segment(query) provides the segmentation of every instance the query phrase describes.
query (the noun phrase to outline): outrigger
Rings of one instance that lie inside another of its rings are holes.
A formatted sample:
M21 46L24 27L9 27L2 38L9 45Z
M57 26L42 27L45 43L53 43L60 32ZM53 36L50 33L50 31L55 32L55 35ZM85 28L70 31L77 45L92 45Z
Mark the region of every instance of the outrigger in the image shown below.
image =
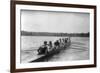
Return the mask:
M71 42L70 37L68 38L64 38L68 40L67 41L65 40L66 41L62 44L61 42L59 45L60 46L54 46L48 49L52 49L51 48L53 49L48 51L47 49L45 52L40 52L42 51L38 50L42 48L40 46L39 49L37 50L38 52L38 56L39 54L38 58L35 59L29 62L38 62L42 61L47 58L59 53L61 53L59 52L65 49L70 46Z

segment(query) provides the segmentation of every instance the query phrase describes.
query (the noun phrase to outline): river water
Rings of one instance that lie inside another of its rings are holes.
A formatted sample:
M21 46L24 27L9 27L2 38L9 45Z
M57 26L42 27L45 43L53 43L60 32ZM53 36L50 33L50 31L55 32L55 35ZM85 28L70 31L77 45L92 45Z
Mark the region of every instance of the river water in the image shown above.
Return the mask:
M46 60L43 61L46 61L50 62L53 61L67 61L71 60L69 61L74 60L88 60L89 58L89 37L71 37L71 45L69 47L62 51L58 54L54 55L50 58ZM38 57L37 52L38 47L43 44L43 41L50 41L54 42L56 40L60 38L65 38L63 37L54 37L40 36L21 36L21 58L20 56L21 60L21 63L27 62L37 57Z

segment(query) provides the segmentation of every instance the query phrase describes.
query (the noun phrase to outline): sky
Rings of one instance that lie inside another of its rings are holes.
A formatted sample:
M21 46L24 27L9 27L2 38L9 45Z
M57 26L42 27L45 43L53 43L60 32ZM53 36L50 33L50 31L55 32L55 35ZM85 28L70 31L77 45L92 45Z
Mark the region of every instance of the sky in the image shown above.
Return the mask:
M58 12L48 11L44 11L28 10L21 10L21 30L25 31L36 32L49 32L64 33L85 33L89 32L90 28L89 29L90 21L90 14L88 13L68 12Z

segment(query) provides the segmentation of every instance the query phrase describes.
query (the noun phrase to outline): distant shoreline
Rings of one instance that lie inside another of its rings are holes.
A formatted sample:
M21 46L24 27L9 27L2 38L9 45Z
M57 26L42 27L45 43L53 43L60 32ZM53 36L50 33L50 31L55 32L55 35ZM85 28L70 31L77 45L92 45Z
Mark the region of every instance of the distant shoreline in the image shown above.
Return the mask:
M69 36L70 37L89 37L89 32L87 33L56 33L44 32L33 32L21 31L21 36L50 36L63 37Z

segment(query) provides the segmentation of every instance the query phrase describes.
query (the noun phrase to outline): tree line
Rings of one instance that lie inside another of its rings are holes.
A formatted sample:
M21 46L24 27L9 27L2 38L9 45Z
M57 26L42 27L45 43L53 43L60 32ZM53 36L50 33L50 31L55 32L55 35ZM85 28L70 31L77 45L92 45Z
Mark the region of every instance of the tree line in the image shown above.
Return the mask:
M25 31L21 31L21 35L24 36L59 36L63 37L67 36L74 37L89 37L90 32L89 34L89 32L85 33L58 33L46 32L31 32Z

